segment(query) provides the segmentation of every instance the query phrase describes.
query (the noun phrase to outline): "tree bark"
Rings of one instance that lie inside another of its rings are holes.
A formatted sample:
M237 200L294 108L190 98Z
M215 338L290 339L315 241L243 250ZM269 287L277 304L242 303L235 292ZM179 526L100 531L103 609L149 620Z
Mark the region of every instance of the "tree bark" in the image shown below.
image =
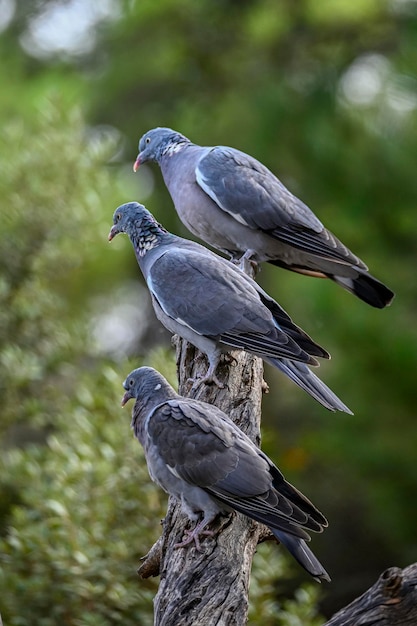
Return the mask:
M199 553L193 545L180 549L173 548L183 537L184 528L189 527L189 522L174 499L170 498L167 512L163 525L163 534L150 551L138 571L142 577L160 574L160 585L154 601L154 626L211 626L243 626L247 621L249 581L252 561L258 542L268 535L265 527L239 514L219 518L211 528L216 533L211 537L204 538L202 542L203 551ZM192 385L188 379L204 375L207 370L207 362L192 345L177 337L175 341L180 394L214 404L224 411L259 446L260 440L261 402L263 386L263 365L260 359L242 352L234 352L231 362L220 365L216 373L225 385L223 389L213 385Z
M333 616L324 626L415 626L417 622L417 562L401 570L396 567L392 567L383 572L375 584L361 596Z

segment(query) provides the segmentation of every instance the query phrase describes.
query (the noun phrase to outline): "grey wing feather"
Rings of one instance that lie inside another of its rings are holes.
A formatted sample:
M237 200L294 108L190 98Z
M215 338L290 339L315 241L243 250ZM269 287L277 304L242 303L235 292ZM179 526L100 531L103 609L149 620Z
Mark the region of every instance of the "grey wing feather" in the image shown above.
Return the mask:
M316 364L289 334L280 329L268 308L263 304L257 286L252 286L243 273L236 271L225 271L225 261L218 259L213 255L190 250L185 255L180 248L170 248L155 261L148 273L147 282L153 295L166 315L191 329L199 335L216 338L231 347L236 347L278 358L282 356ZM289 319L285 314L286 325Z
M331 354L318 344L302 329L293 322L291 318L282 307L258 286L258 290L261 300L271 312L278 325L290 336L295 340L298 345L310 355L317 356L322 358L329 359Z
M307 534L293 526L298 525L316 532L321 532L328 522L311 502L286 481L279 471L261 451L245 445L245 441L239 440L236 445L239 451L238 463L235 469L215 484L207 487L207 491L222 503L232 507L254 519L276 528L286 529L293 534L307 538ZM262 477L262 481L257 484L255 490L251 483L254 472L258 478Z
M269 318L258 304L259 298L255 289L251 289L246 282L242 284L240 276L236 273L226 275L220 259L218 260L195 251L187 250L187 255L179 248L170 248L153 263L147 279L148 285L165 313L174 319L179 319L201 335L216 336L234 328L244 321L247 332L266 332L269 328ZM243 316L247 309L247 317Z
M344 244L329 231L325 229L320 233L315 233L297 225L291 225L269 231L272 236L284 243L292 246L302 251L327 259L345 264L357 266L364 270L368 269L364 262L350 251Z
M157 445L159 454L168 467L178 476L190 484L199 486L220 502L245 514L252 518L308 540L308 535L299 525L319 533L327 523L321 513L301 494L285 481L281 473L223 413L214 407L204 411L192 400L184 401L170 400L154 412L148 426L148 433L153 444Z
M291 193L271 171L254 158L236 149L218 146L202 156L196 167L196 180L200 186L220 208L232 215L235 219L253 229L259 229L287 244L309 253L345 263L349 262L366 269L362 261L357 257L330 232L323 225L308 206Z
M222 479L235 468L238 462L238 456L234 446L237 437L236 430L232 422L228 423L223 417L223 413L211 406L209 411L202 411L198 405L192 401L180 400L169 400L153 413L148 425L148 435L153 445L157 446L159 454L168 467L173 469L177 475L189 483L203 488L213 484Z
M196 166L196 174L197 182L212 199L224 210L235 216L238 220L252 228L257 228L267 231L282 227L293 222L319 233L324 228L322 224L310 209L303 203L290 193L271 171L254 158L236 149L221 146L217 146L202 157Z

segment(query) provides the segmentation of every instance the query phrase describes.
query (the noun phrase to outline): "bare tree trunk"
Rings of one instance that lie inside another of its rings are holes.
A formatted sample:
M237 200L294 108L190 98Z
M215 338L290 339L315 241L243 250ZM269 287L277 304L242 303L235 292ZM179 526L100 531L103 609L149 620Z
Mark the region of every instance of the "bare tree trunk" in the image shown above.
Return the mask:
M174 499L170 498L162 536L151 550L138 572L143 577L160 574L160 586L154 601L155 613L154 626L211 626L243 626L247 621L249 581L252 561L259 540L265 536L265 527L237 513L220 519L213 528L215 535L202 541L203 552L199 553L193 545L183 549L175 549L174 544L182 540L184 528L189 524ZM223 390L214 385L199 385L196 389L187 380L205 374L207 370L207 362L192 345L179 338L175 338L180 394L215 404L234 420L258 446L260 442L261 403L263 384L263 365L260 359L242 352L234 352L232 363L221 365L217 371L219 378L226 384Z
M396 567L392 567L383 572L376 583L360 597L334 615L324 626L415 626L417 622L417 562L402 570Z

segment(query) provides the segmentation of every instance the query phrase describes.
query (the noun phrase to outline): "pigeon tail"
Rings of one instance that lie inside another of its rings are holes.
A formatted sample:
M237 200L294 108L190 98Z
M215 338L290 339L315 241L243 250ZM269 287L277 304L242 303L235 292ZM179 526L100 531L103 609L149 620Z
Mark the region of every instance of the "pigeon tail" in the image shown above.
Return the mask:
M290 265L278 259L267 260L272 265L286 269L291 271L309 276L313 276L321 278L328 278L360 299L371 306L381 309L390 305L395 295L389 288L366 271L356 266L352 268L352 277L342 276L323 270L318 270L310 269L304 265Z
M300 387L326 408L331 411L341 411L353 415L353 412L338 398L335 393L310 370L305 364L289 360L290 359L264 359L279 369Z
M332 280L371 306L381 309L391 304L394 297L394 293L382 283L369 274L365 273L359 273L357 277L351 278L343 277L335 275L328 275Z
M331 578L317 558L306 544L305 540L275 529L271 529L274 535L287 549L301 566L318 582L325 581L330 582Z

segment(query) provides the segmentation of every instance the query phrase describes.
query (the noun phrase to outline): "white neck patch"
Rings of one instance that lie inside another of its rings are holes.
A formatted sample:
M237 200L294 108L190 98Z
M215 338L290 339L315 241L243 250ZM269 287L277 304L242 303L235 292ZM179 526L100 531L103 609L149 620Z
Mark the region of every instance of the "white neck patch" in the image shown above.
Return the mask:
M182 150L186 145L183 141L182 143L177 143L169 145L163 152L163 156L171 156L176 153Z

